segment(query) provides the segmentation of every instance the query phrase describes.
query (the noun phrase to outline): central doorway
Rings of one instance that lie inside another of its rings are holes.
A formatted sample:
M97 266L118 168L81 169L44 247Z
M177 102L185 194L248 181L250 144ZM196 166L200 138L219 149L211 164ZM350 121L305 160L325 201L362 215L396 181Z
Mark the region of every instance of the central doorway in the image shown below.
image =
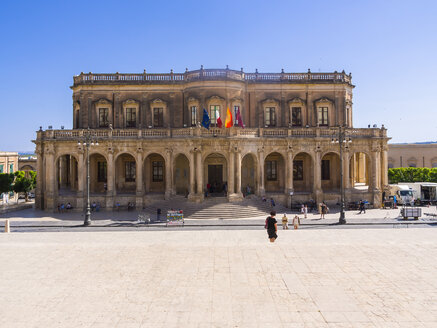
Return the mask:
M210 187L209 193L221 193L223 190L223 165L208 165L208 183Z

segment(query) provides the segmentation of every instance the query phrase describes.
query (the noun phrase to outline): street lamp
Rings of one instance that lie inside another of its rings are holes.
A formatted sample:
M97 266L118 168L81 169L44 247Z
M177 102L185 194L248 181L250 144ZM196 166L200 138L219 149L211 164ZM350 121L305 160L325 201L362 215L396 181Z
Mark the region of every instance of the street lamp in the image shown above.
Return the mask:
M333 135L331 142L333 143L337 143L339 144L340 156L340 192L341 196L340 205L340 211L339 224L346 224L346 222L344 210L344 195L343 172L343 147L348 143L352 142L351 138L346 136L346 132L344 128L341 126L339 126L338 136Z
M85 146L86 150L86 159L87 163L86 168L86 185L87 199L87 203L84 222L84 226L89 226L91 223L91 219L90 196L90 186L89 163L89 150L90 146L98 145L98 141L92 133L89 128L84 132L83 139L78 141L78 146L82 146L81 145Z

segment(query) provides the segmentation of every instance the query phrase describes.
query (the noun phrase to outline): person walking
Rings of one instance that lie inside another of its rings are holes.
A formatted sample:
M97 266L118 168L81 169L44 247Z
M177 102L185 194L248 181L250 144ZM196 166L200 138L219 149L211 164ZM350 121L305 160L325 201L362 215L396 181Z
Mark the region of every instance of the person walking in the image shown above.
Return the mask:
M294 215L296 216L294 217L292 222L293 224L294 229L297 230L300 224L300 217L299 219L298 215Z
M321 219L325 219L325 215L327 212L327 206L323 201L321 204Z
M304 213L304 207L305 207L303 203L301 206L301 207L300 211L303 216Z
M285 213L284 212L284 216L282 218L282 222L283 230L288 230L288 219Z
M277 221L275 217L276 215L276 211L272 210L269 217L267 217L265 225L266 230L267 228L268 237L271 243L275 242L278 236L277 235Z
M304 215L305 220L307 218L308 208L306 204L304 207L304 214L303 212Z
M274 208L275 206L275 202L273 198L270 199L271 205L271 207Z
M366 213L365 208L365 202L362 200L360 200L359 206L359 210L360 210L358 214L361 214L364 210L364 213Z

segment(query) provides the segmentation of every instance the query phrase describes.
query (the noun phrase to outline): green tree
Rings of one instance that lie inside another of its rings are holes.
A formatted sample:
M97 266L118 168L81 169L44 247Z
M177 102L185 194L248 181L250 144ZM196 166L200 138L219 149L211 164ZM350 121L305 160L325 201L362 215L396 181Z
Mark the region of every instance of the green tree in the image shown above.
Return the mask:
M35 188L35 177L31 176L30 178L27 178L24 171L17 171L14 173L15 177L15 178L13 186L13 191L17 193L25 193L25 197L26 203L28 200L28 192L29 192Z
M14 174L12 173L0 173L0 194L5 193L7 193L13 191Z

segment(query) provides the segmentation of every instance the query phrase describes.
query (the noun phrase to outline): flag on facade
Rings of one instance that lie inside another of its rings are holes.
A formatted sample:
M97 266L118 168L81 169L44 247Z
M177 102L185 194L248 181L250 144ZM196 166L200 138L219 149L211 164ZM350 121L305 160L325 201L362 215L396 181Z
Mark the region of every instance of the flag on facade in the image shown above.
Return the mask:
M242 127L240 128L244 128L244 124L241 116L240 109L238 108L236 116L236 122L237 124L235 125Z
M220 117L218 117L217 120L217 127L222 128L222 121Z
M227 111L227 113L225 123L225 128L229 128L233 126L233 121L232 114L228 106Z
M210 118L208 114L208 113L204 107L203 110L203 118L201 123L203 127L209 130L209 129L211 122Z

